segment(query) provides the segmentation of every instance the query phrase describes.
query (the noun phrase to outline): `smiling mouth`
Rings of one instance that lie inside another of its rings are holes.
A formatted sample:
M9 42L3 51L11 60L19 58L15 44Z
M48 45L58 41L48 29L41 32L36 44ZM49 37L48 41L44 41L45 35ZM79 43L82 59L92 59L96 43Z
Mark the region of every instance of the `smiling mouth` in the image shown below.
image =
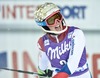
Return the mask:
M56 26L55 27L56 32L57 31L61 31L61 27L62 26L58 25Z

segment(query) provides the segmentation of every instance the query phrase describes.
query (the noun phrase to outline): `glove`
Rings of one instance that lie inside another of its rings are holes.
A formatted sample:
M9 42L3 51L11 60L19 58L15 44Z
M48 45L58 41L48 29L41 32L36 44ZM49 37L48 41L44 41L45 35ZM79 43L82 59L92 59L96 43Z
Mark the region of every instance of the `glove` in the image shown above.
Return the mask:
M52 77L53 71L49 69L47 69L43 71L39 69L38 72L39 77L40 76L51 77Z

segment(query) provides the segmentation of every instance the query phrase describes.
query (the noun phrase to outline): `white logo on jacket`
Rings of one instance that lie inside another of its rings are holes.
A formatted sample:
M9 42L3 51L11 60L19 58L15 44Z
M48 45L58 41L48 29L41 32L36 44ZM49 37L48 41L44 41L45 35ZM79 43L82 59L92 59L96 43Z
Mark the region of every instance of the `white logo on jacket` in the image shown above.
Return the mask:
M50 44L48 39L44 41L44 46L46 46Z
M66 52L70 50L70 40L68 44L66 42L65 40L65 42L60 45L61 46L56 46L56 48L54 49L51 47L48 48L47 55L52 57L50 57L51 60L56 58L59 59L60 59L60 56Z

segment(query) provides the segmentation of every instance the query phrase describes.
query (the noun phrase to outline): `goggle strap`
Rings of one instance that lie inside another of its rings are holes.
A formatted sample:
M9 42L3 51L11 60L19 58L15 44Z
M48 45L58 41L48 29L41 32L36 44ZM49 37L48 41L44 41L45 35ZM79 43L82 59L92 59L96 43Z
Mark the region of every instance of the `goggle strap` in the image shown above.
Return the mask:
M47 26L45 21L40 22L38 21L35 22L40 26Z

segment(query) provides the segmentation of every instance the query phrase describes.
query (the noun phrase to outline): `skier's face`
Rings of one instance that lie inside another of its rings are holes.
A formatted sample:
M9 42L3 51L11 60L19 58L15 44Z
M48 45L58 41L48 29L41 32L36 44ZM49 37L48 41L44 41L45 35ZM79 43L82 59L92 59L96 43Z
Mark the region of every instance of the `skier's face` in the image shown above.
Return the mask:
M48 26L51 31L59 31L63 30L62 26L62 22L59 20L54 21L56 22L56 25L54 26Z
M59 11L56 11L56 12L52 14L48 17L47 16L46 20L47 25L51 31L61 31L62 29L62 16Z

